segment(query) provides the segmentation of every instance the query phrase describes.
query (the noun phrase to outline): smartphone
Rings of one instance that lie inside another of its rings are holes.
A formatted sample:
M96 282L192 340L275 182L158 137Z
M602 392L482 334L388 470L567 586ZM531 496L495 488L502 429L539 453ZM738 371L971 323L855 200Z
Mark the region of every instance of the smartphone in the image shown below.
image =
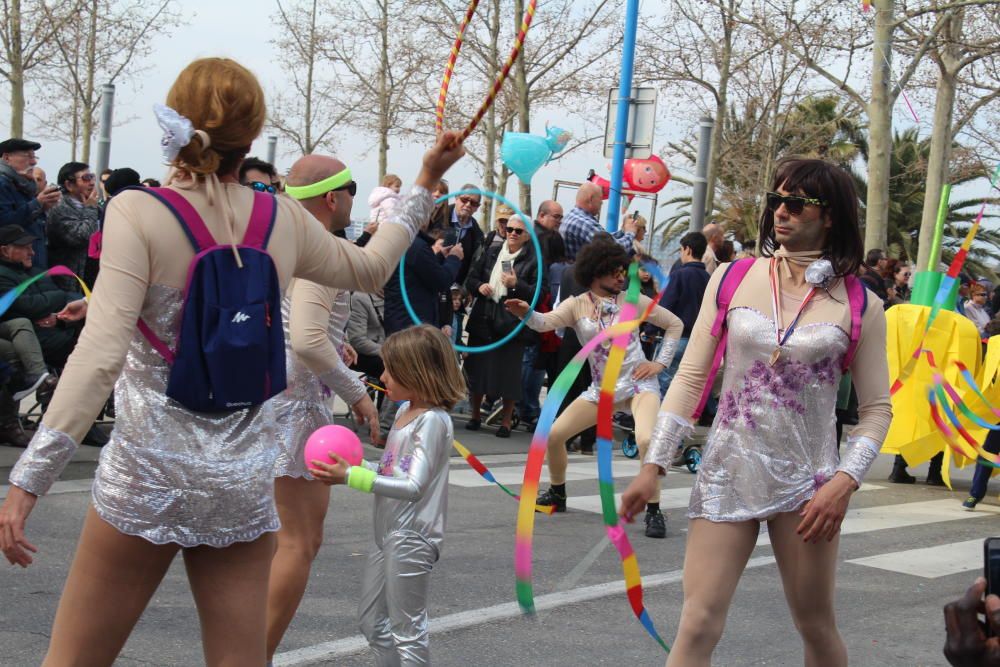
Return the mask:
M510 273L512 270L512 262L508 260L504 260L502 263L502 273Z
M1000 595L1000 537L989 537L984 542L984 574L987 582L986 595ZM987 635L992 637L992 633L987 622L986 627Z
M454 246L458 241L458 229L450 228L446 230L442 238L445 246Z

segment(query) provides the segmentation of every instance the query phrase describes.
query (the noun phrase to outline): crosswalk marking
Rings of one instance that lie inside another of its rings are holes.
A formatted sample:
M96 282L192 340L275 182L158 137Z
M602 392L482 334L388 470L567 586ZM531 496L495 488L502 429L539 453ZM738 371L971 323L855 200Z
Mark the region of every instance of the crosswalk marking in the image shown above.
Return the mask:
M913 549L848 560L845 562L930 579L954 574L978 570L983 567L983 538L940 545L932 547Z

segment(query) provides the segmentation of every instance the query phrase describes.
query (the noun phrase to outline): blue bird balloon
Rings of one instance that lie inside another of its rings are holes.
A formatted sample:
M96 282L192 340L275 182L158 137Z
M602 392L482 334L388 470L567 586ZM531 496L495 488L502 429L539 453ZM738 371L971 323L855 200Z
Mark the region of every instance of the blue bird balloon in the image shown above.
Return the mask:
M526 133L505 132L501 147L501 156L504 163L523 183L530 184L531 179L536 172L566 147L571 136L568 132L556 127L547 128L545 137Z

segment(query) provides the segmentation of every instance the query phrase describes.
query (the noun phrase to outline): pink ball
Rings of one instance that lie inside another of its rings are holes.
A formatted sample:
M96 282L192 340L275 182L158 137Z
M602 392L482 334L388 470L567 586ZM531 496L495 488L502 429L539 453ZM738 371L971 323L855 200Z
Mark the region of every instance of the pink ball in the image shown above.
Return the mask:
M306 465L311 469L315 469L312 463L313 459L333 464L333 460L327 454L331 452L336 454L348 462L351 466L360 465L363 457L363 450L361 441L353 431L343 426L335 425L327 425L316 430L307 440L304 451Z

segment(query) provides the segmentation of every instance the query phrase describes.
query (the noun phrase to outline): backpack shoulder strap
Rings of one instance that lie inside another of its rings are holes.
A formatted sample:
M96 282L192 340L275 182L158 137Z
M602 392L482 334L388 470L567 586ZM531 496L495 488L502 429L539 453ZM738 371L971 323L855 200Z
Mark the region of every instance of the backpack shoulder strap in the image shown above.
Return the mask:
M851 318L850 342L843 360L842 370L846 372L853 361L859 343L862 320L867 307L867 292L862 281L853 275L845 276L845 285L847 292Z
M144 191L161 201L174 215L194 248L196 254L217 244L197 210L179 193L168 188L143 188Z
M244 245L264 250L267 245L275 223L277 208L276 196L267 193L255 192L253 206L249 223L243 241Z

